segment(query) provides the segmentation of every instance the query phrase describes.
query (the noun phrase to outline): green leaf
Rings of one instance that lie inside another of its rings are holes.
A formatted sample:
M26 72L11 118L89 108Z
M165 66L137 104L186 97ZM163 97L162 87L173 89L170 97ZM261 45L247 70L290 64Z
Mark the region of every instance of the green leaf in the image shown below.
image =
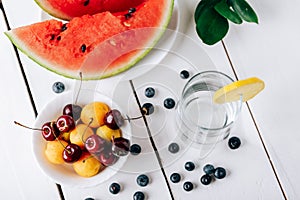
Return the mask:
M226 0L223 0L221 1L214 6L214 8L218 13L232 22L237 24L241 24L243 22L240 16L232 10L231 10L229 5L226 2Z
M203 42L208 45L212 45L216 43L222 39L227 34L229 27L229 25L227 19L222 16L217 12L215 10L212 6L211 8L202 9L201 13L199 13L196 24L196 30L198 35Z
M195 22L197 23L197 21L201 12L203 12L203 8L205 11L205 9L209 9L213 7L222 0L201 0L198 4L195 10L194 17Z
M249 4L244 0L231 0L229 1L231 5L237 14L244 20L248 22L251 22L258 23L258 18L255 12Z

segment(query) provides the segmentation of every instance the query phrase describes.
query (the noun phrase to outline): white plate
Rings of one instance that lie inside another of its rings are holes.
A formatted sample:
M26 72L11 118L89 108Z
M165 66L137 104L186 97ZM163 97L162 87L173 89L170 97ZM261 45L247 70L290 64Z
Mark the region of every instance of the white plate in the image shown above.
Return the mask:
M82 177L77 174L72 168L72 164L68 164L56 165L49 162L46 158L44 154L46 142L42 136L40 131L34 131L32 137L32 142L33 152L37 162L42 171L55 182L62 185L66 186L79 187L89 187L97 185L105 181L111 177L120 170L126 161L127 156L121 157L113 166L107 167L98 174L92 177L88 178ZM55 120L61 115L64 106L70 103L74 103L75 96L73 92L67 92L58 96L47 104L42 110L39 114L36 120L34 127L42 127L43 124L49 121ZM89 90L81 90L80 93L77 104L82 106L93 101L100 101L105 103L111 107L119 110L124 113L121 108L117 105L109 98L97 92ZM131 128L129 123L125 123L121 128L123 136L131 141Z

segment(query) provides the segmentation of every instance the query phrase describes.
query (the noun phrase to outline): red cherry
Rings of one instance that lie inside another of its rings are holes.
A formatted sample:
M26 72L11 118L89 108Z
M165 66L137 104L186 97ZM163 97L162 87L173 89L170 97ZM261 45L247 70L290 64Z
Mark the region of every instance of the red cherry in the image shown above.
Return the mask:
M63 115L59 117L56 122L57 127L61 133L68 132L74 129L75 127L75 122L73 118L71 116L67 115Z
M68 163L72 163L78 161L80 158L82 154L82 150L81 149L78 145L74 144L70 143L72 144L68 144L65 148L63 152L63 160Z
M114 109L112 110L111 110L105 114L104 119L104 124L106 125L110 128L114 130L119 129L124 123L124 119L119 110L115 109Z
M88 151L92 154L96 154L102 152L107 145L108 145L106 140L95 134L94 134L90 136L86 139L85 143L85 147L87 150Z
M45 140L50 141L52 141L56 139L60 134L60 132L57 127L55 123L56 122L49 122L45 123L42 127L42 136L43 136Z
M73 117L73 118L76 122L80 117L82 109L82 107L78 105L72 104L67 104L63 109L63 115L68 115L72 117Z
M128 154L130 149L130 141L128 139L121 137L117 137L119 138L113 138L112 145L112 150L113 154L115 154L117 156L124 156Z
M95 155L98 160L104 165L106 166L110 166L116 163L118 159L119 158L115 155L113 153L111 150L111 146L106 148L103 151L98 154Z
M38 131L41 131L42 133L43 138L48 141L52 141L56 139L60 134L60 132L57 127L55 122L47 122L41 127L43 128L34 128L26 126L18 122L14 121L14 123L25 128Z

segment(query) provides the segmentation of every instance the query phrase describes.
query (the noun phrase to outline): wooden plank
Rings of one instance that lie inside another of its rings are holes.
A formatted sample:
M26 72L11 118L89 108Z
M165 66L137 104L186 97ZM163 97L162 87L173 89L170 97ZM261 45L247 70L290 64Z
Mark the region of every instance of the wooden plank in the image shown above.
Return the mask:
M300 61L298 53L300 42L298 38L300 31L298 24L299 14L298 10L300 6L299 1L289 1L289 3L278 1L262 1L253 0L249 1L259 16L259 25L247 24L240 26L232 26L229 34L225 41L226 46L228 50L237 74L240 79L246 78L252 76L256 76L265 81L266 86L265 90L254 99L248 102L259 130L262 136L262 139L265 144L280 181L288 199L296 199L300 197L300 191L299 174L294 173L297 169L300 159L296 152L299 152L299 146L297 143L300 139L298 132L298 114L300 111L298 100L299 95L297 92L300 88L300 81L298 76Z
M191 22L187 31L188 36L195 36L178 44L176 48L177 54L173 53L163 61L163 63L147 74L134 80L141 103L150 102L155 106L155 112L147 118L149 126L163 163L168 176L175 172L181 173L182 179L179 184L170 183L175 199L192 199L200 196L204 198L213 199L239 199L241 198L254 199L266 198L279 199L283 198L280 188L264 150L255 126L245 104L244 105L239 119L236 123L236 127L232 130L232 134L241 138L242 142L241 148L233 152L227 145L227 140L217 145L213 152L206 157L201 155L199 150L184 143L180 138L175 120L176 110L166 110L163 105L163 100L168 97L173 97L177 103L179 101L180 93L186 81L179 78L180 70L187 69L192 75L200 71L211 70L219 70L227 73L234 78L234 76L224 51L218 44L214 47L208 47L200 43L194 44L190 40L197 41L196 35L192 34L194 30ZM227 177L223 180L216 180L209 186L203 186L200 182L200 177L204 174L202 170L203 166L208 163L225 167L229 173ZM150 86L154 87L158 95L150 99L144 96L144 92L145 88ZM172 142L176 142L180 145L181 149L178 154L171 154L168 150L168 145ZM196 188L191 192L186 192L182 189L184 181L191 181ZM196 168L193 172L189 172L184 169L184 164L188 161L192 161L196 164ZM213 57L218 57L217 61L218 66L211 65L210 60L200 47L202 47ZM190 11L185 24L189 22L192 18L192 11L195 6L196 0L192 3L186 5ZM219 191L225 191L226 195Z
M0 125L2 132L2 138L0 141L0 149L4 157L1 166L0 175L2 178L0 185L2 198L25 199L42 199L46 196L52 199L57 199L59 198L56 185L51 182L44 176L39 168L36 164L32 152L31 136L32 131L17 126L12 122L15 120L30 125L32 125L35 119L35 115L29 97L15 54L14 50L8 39L4 36L3 32L6 31L6 27L3 14L1 14L0 32L2 33L0 36L0 44L1 66L0 73L2 74L0 88L2 92L0 99L2 107L2 113Z

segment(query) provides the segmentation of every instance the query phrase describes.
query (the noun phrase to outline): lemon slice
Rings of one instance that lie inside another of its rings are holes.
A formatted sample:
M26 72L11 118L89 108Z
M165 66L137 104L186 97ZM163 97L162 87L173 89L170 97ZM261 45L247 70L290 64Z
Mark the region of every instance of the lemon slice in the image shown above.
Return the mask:
M258 78L254 77L253 77L242 80L236 81L221 88L214 93L213 99L215 103L219 104L236 101L240 100L242 98L243 102L247 101L251 99L264 89L265 85L263 81Z

